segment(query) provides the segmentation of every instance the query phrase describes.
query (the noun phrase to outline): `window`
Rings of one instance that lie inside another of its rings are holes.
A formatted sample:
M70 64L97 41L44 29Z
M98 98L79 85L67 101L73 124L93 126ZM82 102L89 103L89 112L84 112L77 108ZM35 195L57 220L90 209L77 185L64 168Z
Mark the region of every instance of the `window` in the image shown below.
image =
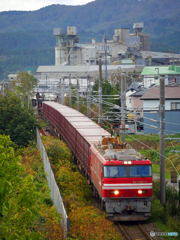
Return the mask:
M180 102L172 102L171 105L171 110L180 110Z
M130 177L151 177L152 175L151 169L151 165L131 165L127 166L104 166L104 177L107 178L113 178Z
M126 177L127 175L127 170L126 172L127 167L125 166L105 166L104 169L104 177L116 178L117 177Z
M147 177L149 176L150 178L151 174L151 166L146 166L142 165L144 166L130 166L130 177Z

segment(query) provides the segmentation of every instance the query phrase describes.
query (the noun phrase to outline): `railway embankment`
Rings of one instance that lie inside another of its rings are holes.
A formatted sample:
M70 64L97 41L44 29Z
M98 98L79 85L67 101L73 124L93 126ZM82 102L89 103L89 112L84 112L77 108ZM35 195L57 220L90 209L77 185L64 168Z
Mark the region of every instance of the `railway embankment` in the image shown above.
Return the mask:
M82 176L74 162L72 155L70 150L64 142L56 138L52 137L47 137L43 136L42 139L47 153L50 160L53 171L62 196L67 213L70 220L70 239L83 239L90 240L94 239L99 240L103 239L110 240L121 240L122 238L121 233L116 230L114 226L114 223L108 220L105 212L101 212L95 205L99 205L94 203L97 201L92 194L90 187L87 182L85 177Z

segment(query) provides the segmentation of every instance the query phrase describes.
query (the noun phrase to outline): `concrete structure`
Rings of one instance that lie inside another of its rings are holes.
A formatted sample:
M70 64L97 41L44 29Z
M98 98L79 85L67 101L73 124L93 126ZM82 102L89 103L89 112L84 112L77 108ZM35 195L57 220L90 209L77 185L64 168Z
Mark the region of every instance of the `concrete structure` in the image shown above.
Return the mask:
M10 81L17 80L18 74L8 74L8 80Z
M150 51L150 35L148 34L143 34L141 35L140 35L141 49L143 51Z
M103 64L111 64L114 62L129 58L137 65L144 65L151 66L154 62L162 64L172 62L177 64L180 60L180 54L175 54L171 52L163 53L150 52L150 35L143 33L144 23L134 23L133 27L134 29L134 34L130 33L130 28L119 28L114 30L114 34L112 40L107 40L107 36L100 42L96 42L93 37L92 42L84 44L80 44L79 38L76 27L67 27L67 35L65 35L65 30L62 28L54 28L53 33L56 38L55 57L55 65L98 65L97 59L101 56ZM106 73L107 76L107 70Z
M140 40L141 48L142 51L150 51L150 35L148 34L143 34L144 23L140 22L142 23L134 23L133 27L135 36L139 36Z
M116 42L122 42L126 44L126 38L129 37L129 28L118 28L120 29L115 29L115 33L113 37L113 40Z

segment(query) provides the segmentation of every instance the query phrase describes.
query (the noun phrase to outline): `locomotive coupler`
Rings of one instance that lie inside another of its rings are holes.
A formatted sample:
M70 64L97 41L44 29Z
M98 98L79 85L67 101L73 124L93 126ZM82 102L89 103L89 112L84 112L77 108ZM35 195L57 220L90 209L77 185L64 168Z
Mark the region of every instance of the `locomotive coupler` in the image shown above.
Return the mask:
M132 209L132 206L128 204L127 206L126 204L126 211L128 212L132 211L131 207Z

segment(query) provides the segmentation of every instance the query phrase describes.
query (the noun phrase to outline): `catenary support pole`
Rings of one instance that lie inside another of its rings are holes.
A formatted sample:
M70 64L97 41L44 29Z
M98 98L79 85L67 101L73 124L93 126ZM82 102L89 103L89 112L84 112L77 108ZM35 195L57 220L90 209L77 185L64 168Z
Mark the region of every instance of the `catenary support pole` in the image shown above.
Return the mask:
M79 111L79 81L77 77L77 111Z
M61 104L64 105L64 78L65 77L61 78Z
M160 113L160 117L159 122L160 120L160 200L161 204L164 204L165 202L165 138L164 140L165 134L165 80L164 75L160 75L160 103L159 107Z
M121 76L121 116L122 114L121 121L121 125L122 123L121 127L123 128L123 131L121 131L121 138L122 142L126 143L125 142L125 114L126 98L125 83L125 73L122 73Z
M90 97L90 77L88 74L87 79L87 117L90 118L91 118L91 111L90 108L91 110Z
M71 74L69 74L69 107L71 107Z
M99 61L99 115L98 124L101 124L102 120L102 61L100 56Z
M59 78L58 89L58 101L61 105L62 98L61 100L61 78Z

